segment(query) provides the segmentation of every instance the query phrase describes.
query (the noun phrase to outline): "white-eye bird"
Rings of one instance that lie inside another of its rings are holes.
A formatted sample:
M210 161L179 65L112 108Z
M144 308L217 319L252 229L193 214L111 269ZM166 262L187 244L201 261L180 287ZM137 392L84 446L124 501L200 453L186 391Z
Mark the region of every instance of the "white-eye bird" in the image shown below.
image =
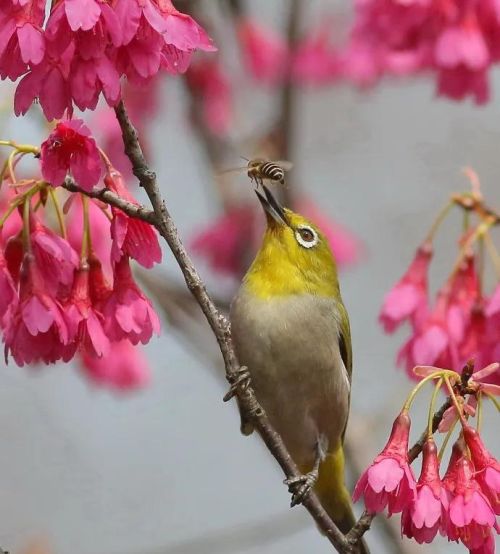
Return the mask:
M351 339L348 315L341 298L335 261L326 239L316 226L300 215L280 206L268 189L263 187L264 195L256 191L267 217L267 225L262 244L231 305L230 317L234 344L240 364L248 368L256 396L304 476L290 483L293 492L292 505L301 501L312 485L325 509L343 533L347 533L355 522L349 494L344 484L343 440L349 412L352 364ZM242 419L241 431L249 435L253 430L251 423ZM369 552L364 544L360 542L359 553Z

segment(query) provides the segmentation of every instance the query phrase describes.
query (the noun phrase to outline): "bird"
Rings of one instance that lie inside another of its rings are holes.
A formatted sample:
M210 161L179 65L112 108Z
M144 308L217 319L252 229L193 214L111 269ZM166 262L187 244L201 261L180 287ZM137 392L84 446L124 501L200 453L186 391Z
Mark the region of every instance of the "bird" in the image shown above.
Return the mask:
M299 504L312 489L316 492L323 507L343 533L347 533L355 523L350 496L344 482L344 463L343 442L349 413L352 369L352 353L349 317L341 297L335 260L326 238L314 224L301 215L281 206L266 186L255 191L266 216L267 224L262 243L230 306L231 332L236 355L241 366L247 369L252 388L273 426L281 436L292 458L302 473L301 477L285 481L292 493L292 505ZM241 432L247 436L253 432L252 423L241 413ZM368 553L366 545L360 542L359 554Z

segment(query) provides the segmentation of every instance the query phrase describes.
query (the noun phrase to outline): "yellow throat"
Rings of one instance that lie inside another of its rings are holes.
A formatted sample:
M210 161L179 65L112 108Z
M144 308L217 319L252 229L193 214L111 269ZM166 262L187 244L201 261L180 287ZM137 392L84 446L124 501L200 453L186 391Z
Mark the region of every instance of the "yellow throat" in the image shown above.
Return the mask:
M260 201L266 213L267 225L262 245L244 279L244 283L248 290L259 298L268 299L279 296L307 294L336 298L340 296L336 265L327 240L315 225L302 216L280 206L267 188L263 187L265 197L257 192Z

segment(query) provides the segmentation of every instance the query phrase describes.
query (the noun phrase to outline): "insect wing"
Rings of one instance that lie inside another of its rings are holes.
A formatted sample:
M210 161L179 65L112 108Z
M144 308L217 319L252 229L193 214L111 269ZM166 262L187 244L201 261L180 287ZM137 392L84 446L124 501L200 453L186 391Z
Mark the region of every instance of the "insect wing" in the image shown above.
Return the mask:
M293 167L293 163L289 161L285 160L278 160L271 163L273 163L280 167L285 171L290 171Z
M242 166L244 167L231 168L218 172L218 175L232 175L241 174L249 170L247 166Z

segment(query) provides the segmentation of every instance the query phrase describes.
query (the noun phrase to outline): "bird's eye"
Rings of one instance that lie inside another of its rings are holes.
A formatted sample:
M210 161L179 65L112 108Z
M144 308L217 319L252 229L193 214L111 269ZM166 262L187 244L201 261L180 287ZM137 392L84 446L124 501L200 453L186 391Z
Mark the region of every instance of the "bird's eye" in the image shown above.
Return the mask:
M311 228L307 226L302 226L297 228L295 235L297 240L300 245L306 248L310 248L314 246L318 243L318 237L316 232Z

